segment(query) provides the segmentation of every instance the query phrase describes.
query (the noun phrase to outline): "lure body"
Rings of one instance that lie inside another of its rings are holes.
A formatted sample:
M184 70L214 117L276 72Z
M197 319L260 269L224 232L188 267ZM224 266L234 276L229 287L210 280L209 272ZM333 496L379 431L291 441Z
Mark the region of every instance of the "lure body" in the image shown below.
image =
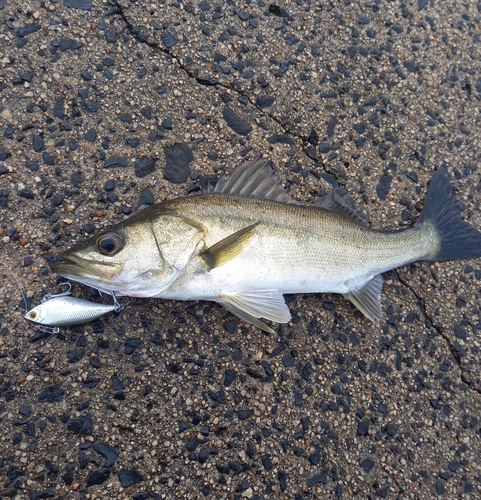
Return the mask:
M39 330L49 334L55 334L59 332L59 327L66 327L91 322L111 312L121 312L124 307L118 301L112 292L114 302L112 305L93 302L71 296L71 287L70 283L64 283L59 286L67 286L67 291L54 295L47 294L43 298L42 303L32 309L25 314L24 318L36 324Z

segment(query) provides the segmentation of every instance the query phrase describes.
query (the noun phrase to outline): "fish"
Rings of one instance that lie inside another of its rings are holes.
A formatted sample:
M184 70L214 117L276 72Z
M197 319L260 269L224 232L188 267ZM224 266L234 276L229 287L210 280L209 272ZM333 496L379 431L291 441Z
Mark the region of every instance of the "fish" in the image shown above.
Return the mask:
M146 297L181 300L204 300L217 302L239 318L268 332L275 332L265 321L288 323L292 317L282 295L302 293L338 293L344 295L371 321L378 322L383 317L381 301L383 273L416 261L439 261L480 258L481 254L481 232L461 218L462 206L456 198L446 167L440 167L432 177L420 217L411 227L399 230L387 230L372 228L351 197L338 187L313 204L303 204L292 198L277 179L273 165L259 156L249 163L242 162L228 178L224 172L215 185L207 188L203 193L169 200L153 205L77 244L63 253L51 267L52 271L67 278L118 296Z
M58 333L58 327L67 327L94 321L102 317L111 312L119 312L123 308L116 300L113 305L92 302L87 300L70 296L68 292L49 297L41 303L27 312L24 317L27 320L36 324L40 330L52 333Z

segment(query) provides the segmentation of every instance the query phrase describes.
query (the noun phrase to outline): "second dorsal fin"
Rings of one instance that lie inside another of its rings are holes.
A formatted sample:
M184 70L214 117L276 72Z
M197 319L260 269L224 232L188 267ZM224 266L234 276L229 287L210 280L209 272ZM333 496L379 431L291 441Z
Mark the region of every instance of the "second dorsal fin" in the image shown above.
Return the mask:
M315 202L314 206L320 207L335 213L358 224L367 227L371 226L370 225L369 219L365 216L352 197L347 194L343 189L337 187L320 199Z
M224 172L211 192L216 193L231 194L235 194L288 203L300 204L290 196L278 180L271 162L264 160L260 154L249 163L243 162L239 164L228 179Z

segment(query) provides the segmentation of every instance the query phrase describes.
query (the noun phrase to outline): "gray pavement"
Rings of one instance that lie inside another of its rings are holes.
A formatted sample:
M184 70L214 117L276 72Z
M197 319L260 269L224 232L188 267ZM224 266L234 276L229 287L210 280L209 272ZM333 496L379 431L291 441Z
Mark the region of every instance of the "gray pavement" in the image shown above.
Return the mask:
M468 222L481 229L480 109L481 93L481 5L474 1L349 1L218 2L49 0L42 2L0 1L0 272L0 498L32 499L161 498L292 498L481 498L481 384L480 331L481 262L418 263L387 273L383 296L385 321L373 326L342 297L328 294L287 297L294 319L268 336L210 303L123 299L124 311L91 324L62 330L58 336L43 336L25 321L22 294L35 306L45 293L57 293L57 279L47 265L73 243L134 213L140 206L197 191L210 179L261 152L275 164L278 176L297 200L311 202L337 185L345 187L376 226L395 230L417 221L430 178L438 166L447 165ZM88 299L96 292L76 284L74 294Z

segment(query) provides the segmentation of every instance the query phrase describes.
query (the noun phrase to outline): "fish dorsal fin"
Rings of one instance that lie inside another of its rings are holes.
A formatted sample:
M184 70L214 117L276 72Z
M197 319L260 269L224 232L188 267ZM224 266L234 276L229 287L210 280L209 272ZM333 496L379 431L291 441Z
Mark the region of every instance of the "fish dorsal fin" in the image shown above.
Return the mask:
M221 294L219 302L234 314L248 322L254 324L264 330L272 333L274 331L258 319L262 318L279 323L286 323L292 318L283 296L278 290L261 290L259 291L229 293Z
M254 228L261 222L257 222L238 231L232 234L200 253L200 255L207 265L208 271L225 264L240 254L247 244L253 234Z
M314 206L326 209L365 227L369 227L370 225L369 221L355 202L353 198L346 193L342 188L335 188L330 192L316 202Z
M356 291L350 292L344 295L365 315L365 316L375 323L382 318L382 313L381 298L383 283L383 277L380 275L376 275L360 289Z
M271 162L264 160L260 154L249 163L243 162L240 163L228 179L224 172L211 192L216 193L250 196L257 198L289 203L298 204L285 190L281 183L278 180Z

